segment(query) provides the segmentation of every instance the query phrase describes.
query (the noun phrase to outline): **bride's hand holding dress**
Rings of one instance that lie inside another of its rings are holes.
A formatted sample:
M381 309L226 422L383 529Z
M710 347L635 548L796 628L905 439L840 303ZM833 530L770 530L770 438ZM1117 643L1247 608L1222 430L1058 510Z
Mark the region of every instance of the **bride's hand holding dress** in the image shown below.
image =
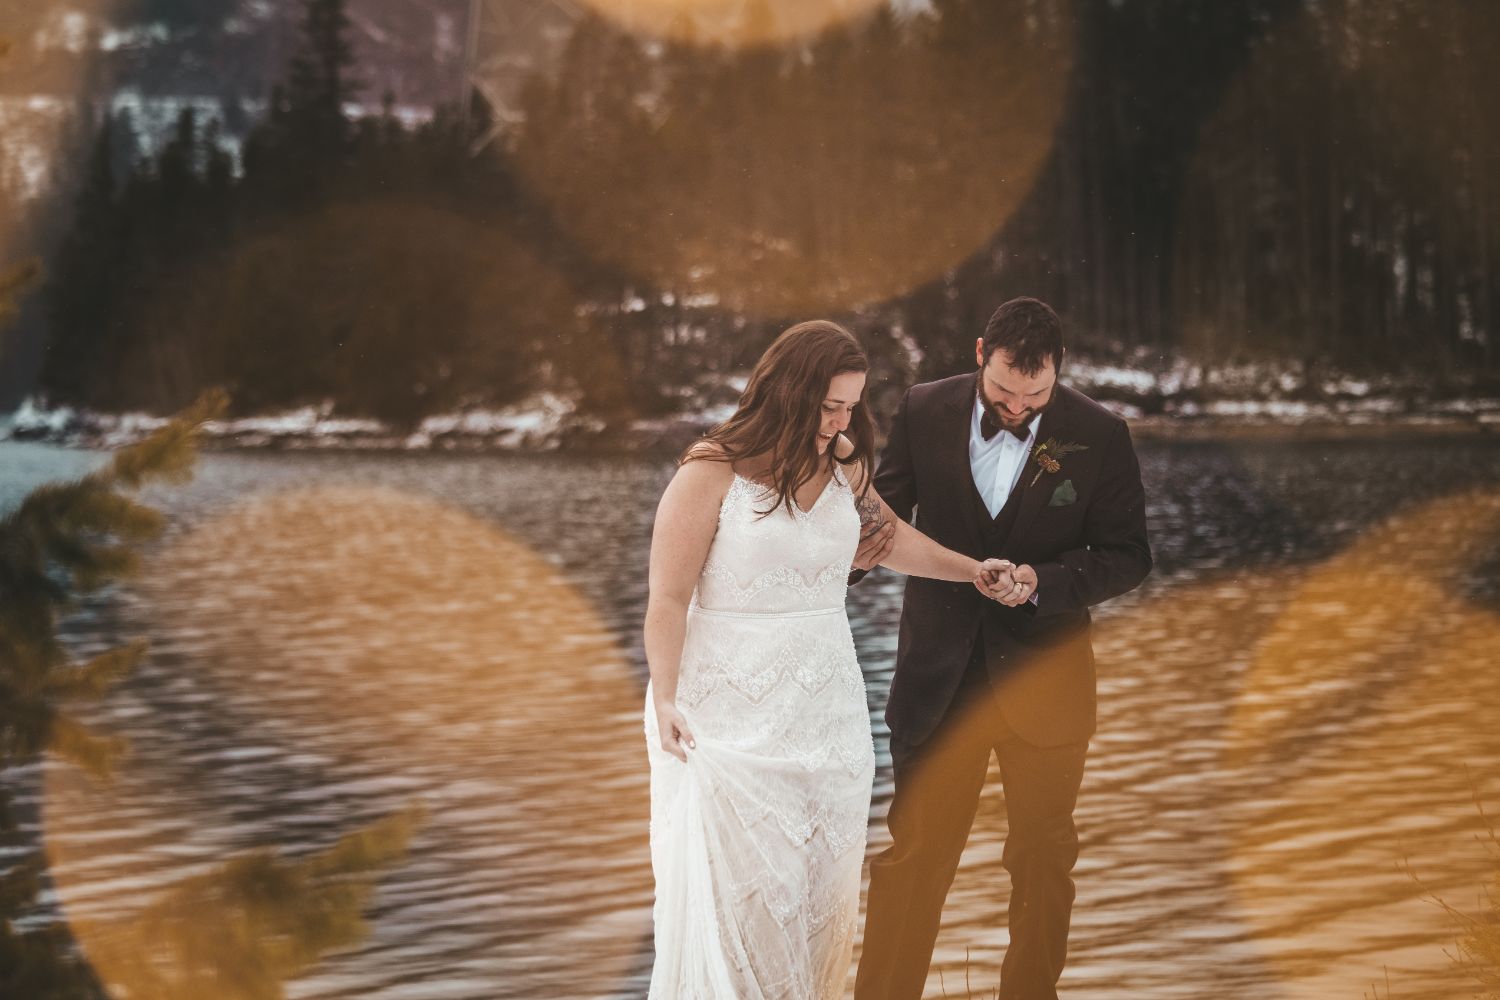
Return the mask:
M662 749L685 763L688 751L696 748L690 727L675 702L688 610L717 528L720 504L735 476L727 462L696 461L683 464L667 487L658 505L648 575L648 603L644 633L647 658L652 670L653 703Z

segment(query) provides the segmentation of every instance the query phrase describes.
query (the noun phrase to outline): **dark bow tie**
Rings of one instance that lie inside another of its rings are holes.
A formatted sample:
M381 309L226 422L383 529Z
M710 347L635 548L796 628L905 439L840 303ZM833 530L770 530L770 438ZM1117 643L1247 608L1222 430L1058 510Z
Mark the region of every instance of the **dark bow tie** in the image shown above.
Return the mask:
M981 434L987 442L1003 429L1007 431L1023 442L1029 440L1030 436L1028 424L1024 424L1019 427L1003 427L995 417L988 407L982 410L981 421Z

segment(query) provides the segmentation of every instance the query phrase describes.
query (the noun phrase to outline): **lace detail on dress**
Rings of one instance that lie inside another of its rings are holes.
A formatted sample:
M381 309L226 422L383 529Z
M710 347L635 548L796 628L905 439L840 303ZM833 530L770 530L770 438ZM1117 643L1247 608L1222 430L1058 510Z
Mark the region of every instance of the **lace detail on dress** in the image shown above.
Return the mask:
M845 477L839 470L809 510L766 509L775 497L766 487L736 475L722 503L716 533L689 612L676 700L698 744L685 765L661 749L648 688L645 728L652 771L651 851L656 878L656 957L650 992L652 1000L831 1000L842 998L853 946L874 759L865 690L844 608L846 581L859 536L859 517Z
M704 566L703 574L724 586L715 589L717 598L726 599L735 609L743 609L756 603L761 594L771 588L784 588L794 600L799 600L810 608L823 607L831 584L847 580L852 562L828 565L814 580L807 580L791 567L779 566L765 571L746 584L742 584L730 568L711 561Z
M848 483L837 467L829 482L808 511L778 507L761 516L775 500L774 490L736 474L721 504L717 530L695 596L695 603L706 609L772 612L844 607L847 581L858 539L858 520Z

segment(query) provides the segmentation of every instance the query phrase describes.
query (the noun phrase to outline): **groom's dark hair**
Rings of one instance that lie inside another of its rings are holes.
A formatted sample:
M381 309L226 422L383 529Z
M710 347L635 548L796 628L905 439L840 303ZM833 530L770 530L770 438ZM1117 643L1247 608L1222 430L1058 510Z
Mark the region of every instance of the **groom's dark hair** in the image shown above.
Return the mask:
M1063 346L1061 322L1055 311L1045 303L1033 297L1018 297L1005 302L996 309L989 321L983 335L983 357L986 365L995 350L1003 349L1010 358L1013 366L1028 377L1037 374L1050 357L1056 371L1060 372L1063 359Z

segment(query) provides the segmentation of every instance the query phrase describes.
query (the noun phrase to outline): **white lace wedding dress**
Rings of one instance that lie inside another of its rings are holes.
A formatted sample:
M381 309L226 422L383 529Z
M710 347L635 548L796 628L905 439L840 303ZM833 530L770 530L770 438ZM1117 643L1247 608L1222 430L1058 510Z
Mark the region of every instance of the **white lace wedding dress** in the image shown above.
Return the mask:
M872 739L864 687L845 610L846 579L858 541L859 519L849 486L839 470L810 510L756 515L775 502L769 490L737 475L721 506L718 527L689 612L676 701L697 743L685 764L661 748L649 685L644 719L651 775L651 854L656 881L654 962L650 1000L820 1000L843 997L852 952L874 764Z

